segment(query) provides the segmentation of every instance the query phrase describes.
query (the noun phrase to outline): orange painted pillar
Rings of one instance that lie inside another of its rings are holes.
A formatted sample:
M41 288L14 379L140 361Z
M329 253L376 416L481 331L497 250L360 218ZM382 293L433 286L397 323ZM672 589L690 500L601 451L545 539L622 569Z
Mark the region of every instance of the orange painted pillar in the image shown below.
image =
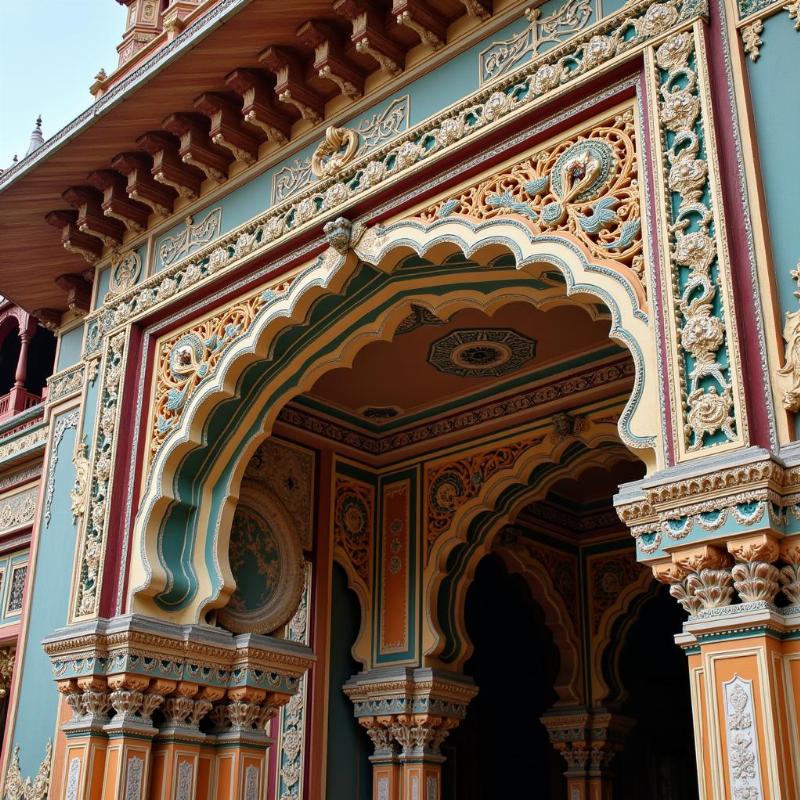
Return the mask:
M445 759L440 753L440 745L447 736L450 730L458 724L458 720L423 714L398 715L391 729L394 738L400 746L401 751L398 757L400 768L400 800L441 800L441 766Z
M59 772L53 776L52 798L68 798L72 800L101 800L108 739L104 729L109 720L110 703L105 679L92 677L67 681L59 684L58 689L65 696L67 704L73 713L72 718L63 724L62 729L65 739L63 757L57 761Z
M214 707L210 714L215 726L216 765L216 798L227 800L246 800L263 797L266 790L267 772L267 749L273 743L266 733L266 724L278 708L268 701L261 705L267 694L265 690L243 687L228 691L228 701Z
M152 750L152 761L149 800L212 800L214 793L213 785L215 754L208 736L200 731L199 722L212 708L212 701L221 698L225 691L221 689L202 688L195 684L180 683L174 695L164 702L164 722L155 738Z
M103 728L108 738L103 784L102 800L149 800L148 792L152 741L158 730L152 725L151 715L164 701L164 695L175 689L175 682L165 681L154 681L151 686L148 678L130 674L109 676L108 681L110 703L116 713Z
M391 729L392 716L385 717L363 717L358 722L364 727L374 746L374 753L369 759L372 765L372 797L376 800L401 800L401 773Z
M548 732L552 744L566 762L568 768L564 773L567 783L567 800L611 800L613 789L613 774L609 766L615 754L621 749L624 738L632 724L629 719L600 707L599 708L574 707L560 707L545 714L541 719Z
M800 584L797 567L800 563L800 535L782 539L770 531L736 537L725 542L679 549L671 554L671 563L654 567L655 575L672 584L671 592L690 615L676 641L688 654L698 772L700 800L726 800L739 797L779 800L800 800L798 789L800 757L800 611ZM781 588L792 606L779 608L774 604Z

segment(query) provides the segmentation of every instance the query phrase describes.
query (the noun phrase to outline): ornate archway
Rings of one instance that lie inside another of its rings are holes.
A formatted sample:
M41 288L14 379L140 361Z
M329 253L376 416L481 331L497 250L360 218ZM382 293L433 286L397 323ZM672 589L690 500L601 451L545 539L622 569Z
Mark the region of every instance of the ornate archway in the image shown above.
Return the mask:
M355 230L343 219L326 227L331 247L316 263L278 287L259 292L260 306L245 334L232 344L165 426L163 411L156 423L148 480L136 524L136 541L142 561L133 564L134 611L170 611L179 621L195 622L211 609L225 605L234 585L227 559L229 529L244 465L267 434L280 408L330 368L349 364L366 342L389 337L414 298L441 315L469 303L484 307L516 296L537 303L566 302L563 294L597 314L597 299L611 316L610 336L630 349L635 365L634 390L618 424L619 435L627 446L638 449L653 469L660 460L658 415L646 411L658 407L657 372L644 292L632 269L615 262L590 259L585 248L570 235L534 235L529 226L515 218L499 218L476 223L463 217L428 222L416 219L367 230ZM542 281L542 275L556 267L564 282ZM186 352L187 342L183 336L167 357ZM427 266L415 267L413 256L428 258ZM432 261L442 266L440 270L428 268Z

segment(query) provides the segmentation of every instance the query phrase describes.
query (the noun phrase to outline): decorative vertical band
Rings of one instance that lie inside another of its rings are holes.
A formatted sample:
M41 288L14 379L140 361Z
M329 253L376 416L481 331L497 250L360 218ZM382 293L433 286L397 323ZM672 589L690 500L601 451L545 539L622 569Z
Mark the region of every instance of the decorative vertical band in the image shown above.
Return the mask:
M655 146L661 201L659 230L665 264L669 265L670 279L665 281L666 302L669 345L670 376L676 412L677 450L680 460L714 449L747 444L746 420L741 392L740 364L731 287L731 272L719 184L719 168L715 142L702 23L696 22L692 28L679 32L648 52L653 128L659 132Z
M89 480L89 508L85 521L73 608L73 619L90 617L96 613L98 602L110 500L112 471L119 417L120 395L124 374L124 359L127 343L128 330L113 335L106 340L106 348L103 362L98 415L91 462L91 476Z
M297 692L280 711L278 761L275 797L279 800L295 800L303 797L303 791L305 768L306 699L308 694L308 672L300 678ZM299 607L286 627L286 639L308 646L310 640L309 619L310 597L312 582L312 564L306 561L304 587Z

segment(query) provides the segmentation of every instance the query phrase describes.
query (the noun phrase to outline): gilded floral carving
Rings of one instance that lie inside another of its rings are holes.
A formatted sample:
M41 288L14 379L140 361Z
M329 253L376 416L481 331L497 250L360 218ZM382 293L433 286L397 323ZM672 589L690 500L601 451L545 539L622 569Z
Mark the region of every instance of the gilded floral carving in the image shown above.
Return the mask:
M669 220L670 259L673 276L674 301L679 314L678 339L681 351L679 373L684 406L683 411L684 445L689 452L737 438L737 407L731 380L732 343L727 336L725 315L726 295L720 290L723 268L717 244L720 222L709 180L705 137L708 133L701 102L695 35L688 30L670 37L655 50L655 57L660 96L659 113L663 154L669 192L665 211Z
M519 216L537 233L548 233L557 230L570 233L580 240L595 258L612 258L631 267L643 279L641 212L635 130L632 112L626 111L602 124L568 139L549 150L542 151L505 171L453 197L442 200L425 210L420 216L427 221L458 215L480 220L512 214Z
M784 407L789 411L796 412L800 411L800 310L786 314L783 336L786 343L785 352L785 365L778 370L779 386L783 393L782 398ZM800 286L800 260L790 274ZM800 300L800 290L794 292L794 296Z
M180 417L188 399L203 379L213 373L219 360L231 344L248 330L260 310L272 299L285 292L292 282L289 278L274 288L259 291L238 301L220 312L189 328L167 337L159 343L157 372L155 378L155 393L152 410L153 426L151 430L150 447L151 456L155 454Z
M354 158L359 146L359 138L357 133L350 129L330 126L326 130L324 138L313 152L311 160L311 171L315 177L320 178L330 177L338 172Z
M543 434L518 440L504 446L479 452L454 461L435 464L425 468L426 525L428 551L440 536L447 531L458 509L477 496L487 481L500 470L511 468L521 454L545 441Z
M52 752L52 742L48 740L45 750L45 754L38 771L34 778L23 778L21 773L19 759L19 746L15 746L5 778L5 800L47 800L50 785Z

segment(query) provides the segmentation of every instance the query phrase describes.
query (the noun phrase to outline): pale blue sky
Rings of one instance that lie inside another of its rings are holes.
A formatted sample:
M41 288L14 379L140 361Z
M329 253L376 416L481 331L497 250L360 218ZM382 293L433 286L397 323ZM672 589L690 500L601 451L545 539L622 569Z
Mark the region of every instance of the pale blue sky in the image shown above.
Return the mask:
M0 0L0 168L9 166L15 152L21 159L27 149L37 115L42 114L45 140L53 135L92 103L88 89L101 66L111 73L117 64L116 46L121 40L125 19L125 8L114 0Z

